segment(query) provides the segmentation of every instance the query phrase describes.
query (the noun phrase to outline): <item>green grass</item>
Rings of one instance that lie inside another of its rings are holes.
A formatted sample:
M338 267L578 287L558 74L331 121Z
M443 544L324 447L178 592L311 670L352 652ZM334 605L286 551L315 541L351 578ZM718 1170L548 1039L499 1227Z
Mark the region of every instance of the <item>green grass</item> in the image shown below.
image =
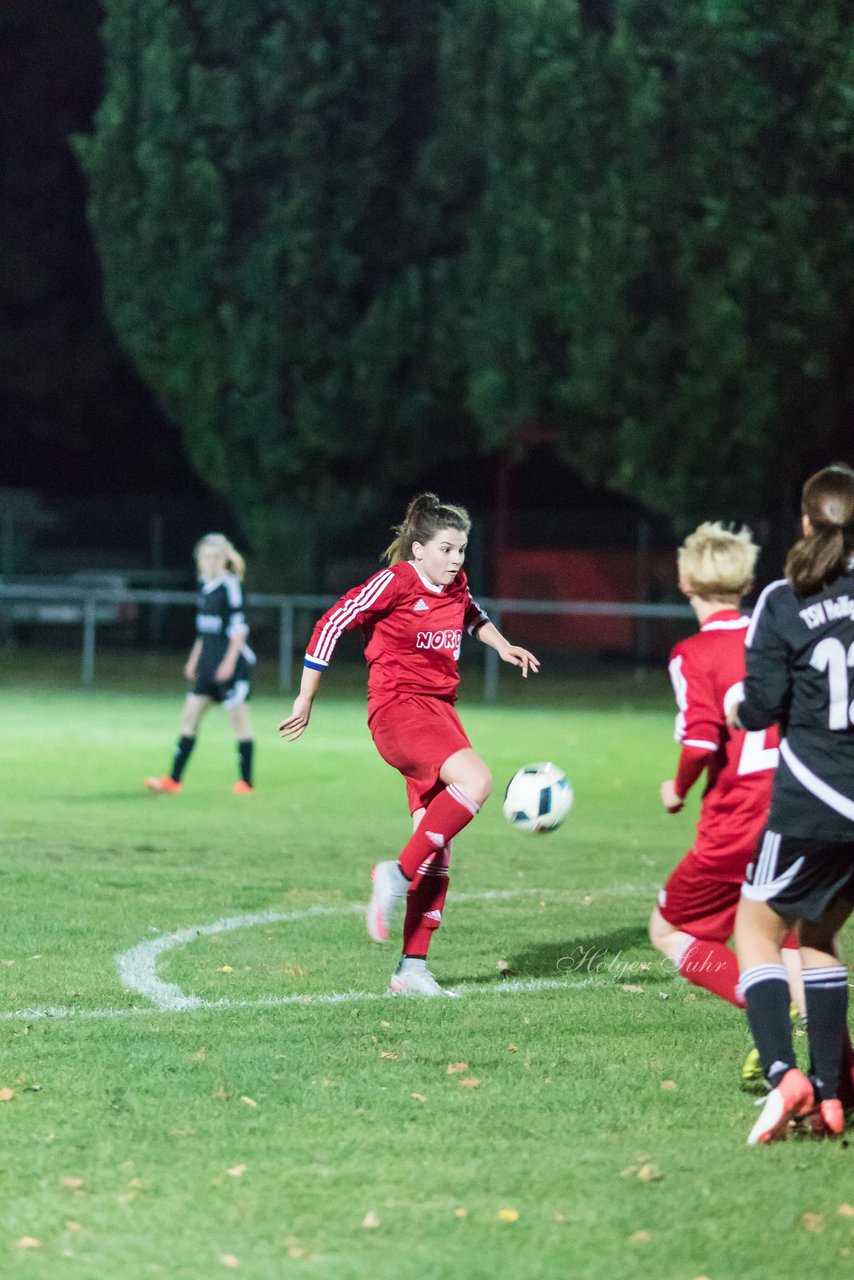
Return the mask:
M346 908L364 898L371 861L398 848L408 832L402 785L372 750L360 698L334 696L351 685L332 674L306 738L287 747L274 736L286 700L265 695L252 702L258 739L258 794L247 800L230 796L234 759L224 716L210 714L180 797L150 797L139 786L145 773L164 770L175 734L179 700L158 681L135 693L128 663L116 664L100 692L78 691L70 668L57 664L55 688L31 681L20 665L3 694L0 1011L53 1007L113 1015L0 1020L0 1086L15 1094L0 1106L0 1276L196 1280L232 1273L261 1280L441 1279L722 1280L849 1275L854 1254L854 1218L838 1214L840 1202L854 1200L850 1152L844 1145L793 1142L760 1152L743 1146L754 1108L737 1081L748 1038L740 1015L676 979L645 942L645 922L658 884L690 842L693 816L665 817L657 802L658 783L673 770L672 715L662 681L510 686L500 707L462 702L465 725L501 783L521 762L552 757L566 767L576 787L576 806L565 827L547 840L519 836L502 823L497 796L457 843L451 896L432 961L441 980L467 984L464 1000L420 1003L378 999L263 1005L279 996L383 992L394 956L368 943L358 914ZM256 911L301 912L316 904L332 912L198 936L162 955L158 976L203 999L249 1003L165 1014L119 984L115 954L180 929ZM516 993L504 988L500 965L523 979L567 979L575 988ZM662 1177L638 1178L646 1164Z

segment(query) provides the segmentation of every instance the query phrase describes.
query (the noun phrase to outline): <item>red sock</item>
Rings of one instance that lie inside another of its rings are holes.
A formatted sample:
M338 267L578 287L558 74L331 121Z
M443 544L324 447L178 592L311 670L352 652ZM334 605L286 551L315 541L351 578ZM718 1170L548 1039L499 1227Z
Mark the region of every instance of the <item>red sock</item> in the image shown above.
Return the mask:
M453 837L465 827L479 811L479 806L460 788L451 783L430 802L418 827L399 856L398 864L403 874L410 882L410 891L416 887L424 872L438 853L448 845Z
M711 941L693 940L686 946L679 963L679 973L690 982L709 991L739 1008L745 1008L745 1003L738 991L739 973L738 961L734 953L724 944Z
M403 929L403 952L405 956L426 957L434 931L440 926L442 912L449 884L448 866L450 859L450 846L446 846L436 856L426 872L422 875L416 886L406 893L406 912Z

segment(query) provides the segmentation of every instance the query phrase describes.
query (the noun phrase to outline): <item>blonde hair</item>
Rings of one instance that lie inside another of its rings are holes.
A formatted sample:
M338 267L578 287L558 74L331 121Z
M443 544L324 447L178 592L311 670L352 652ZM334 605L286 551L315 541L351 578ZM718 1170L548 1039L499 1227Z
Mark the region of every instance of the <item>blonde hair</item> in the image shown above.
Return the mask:
M809 517L812 531L800 539L790 550L785 567L786 577L797 595L803 597L818 592L844 573L854 552L854 470L844 464L835 464L816 473L807 480L802 491L801 513Z
M244 558L225 535L217 533L211 533L204 536L199 540L194 549L194 558L198 567L201 550L206 547L214 548L223 554L226 569L241 581L244 577L246 566Z
M411 558L413 543L427 544L441 529L451 529L468 534L471 527L471 520L467 511L461 507L442 503L436 495L428 492L418 496L409 503L402 523L395 527L395 539L384 552L382 558L391 565Z
M694 594L704 598L732 597L739 599L750 589L759 548L753 541L751 530L745 526L738 530L726 526L720 522L705 522L685 539L677 554L679 576L690 581Z

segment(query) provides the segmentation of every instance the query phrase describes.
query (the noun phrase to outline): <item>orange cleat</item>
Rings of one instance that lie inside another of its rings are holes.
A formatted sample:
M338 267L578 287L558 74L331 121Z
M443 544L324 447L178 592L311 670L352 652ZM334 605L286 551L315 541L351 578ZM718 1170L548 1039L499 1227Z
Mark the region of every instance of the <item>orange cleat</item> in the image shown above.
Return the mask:
M179 793L183 791L183 784L174 780L169 776L164 777L149 777L145 779L145 785L150 791L161 794L168 793Z
M232 794L239 795L247 795L254 794L254 787L241 779L232 786Z
M815 1107L813 1087L808 1078L796 1068L790 1068L778 1085L768 1094L759 1117L748 1136L747 1145L763 1144L787 1138L790 1120L808 1115Z
M813 1136L822 1138L826 1137L831 1138L839 1136L844 1131L845 1123L843 1104L837 1099L821 1100L817 1107L809 1116L809 1121Z

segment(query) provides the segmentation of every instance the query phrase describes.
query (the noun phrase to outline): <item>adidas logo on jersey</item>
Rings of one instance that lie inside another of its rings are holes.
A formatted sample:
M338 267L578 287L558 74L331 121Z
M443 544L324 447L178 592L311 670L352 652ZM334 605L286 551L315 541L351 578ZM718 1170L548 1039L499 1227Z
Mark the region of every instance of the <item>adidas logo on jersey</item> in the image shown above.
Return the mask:
M412 612L421 612L429 610L429 605L424 600L419 598L419 599L412 607Z

